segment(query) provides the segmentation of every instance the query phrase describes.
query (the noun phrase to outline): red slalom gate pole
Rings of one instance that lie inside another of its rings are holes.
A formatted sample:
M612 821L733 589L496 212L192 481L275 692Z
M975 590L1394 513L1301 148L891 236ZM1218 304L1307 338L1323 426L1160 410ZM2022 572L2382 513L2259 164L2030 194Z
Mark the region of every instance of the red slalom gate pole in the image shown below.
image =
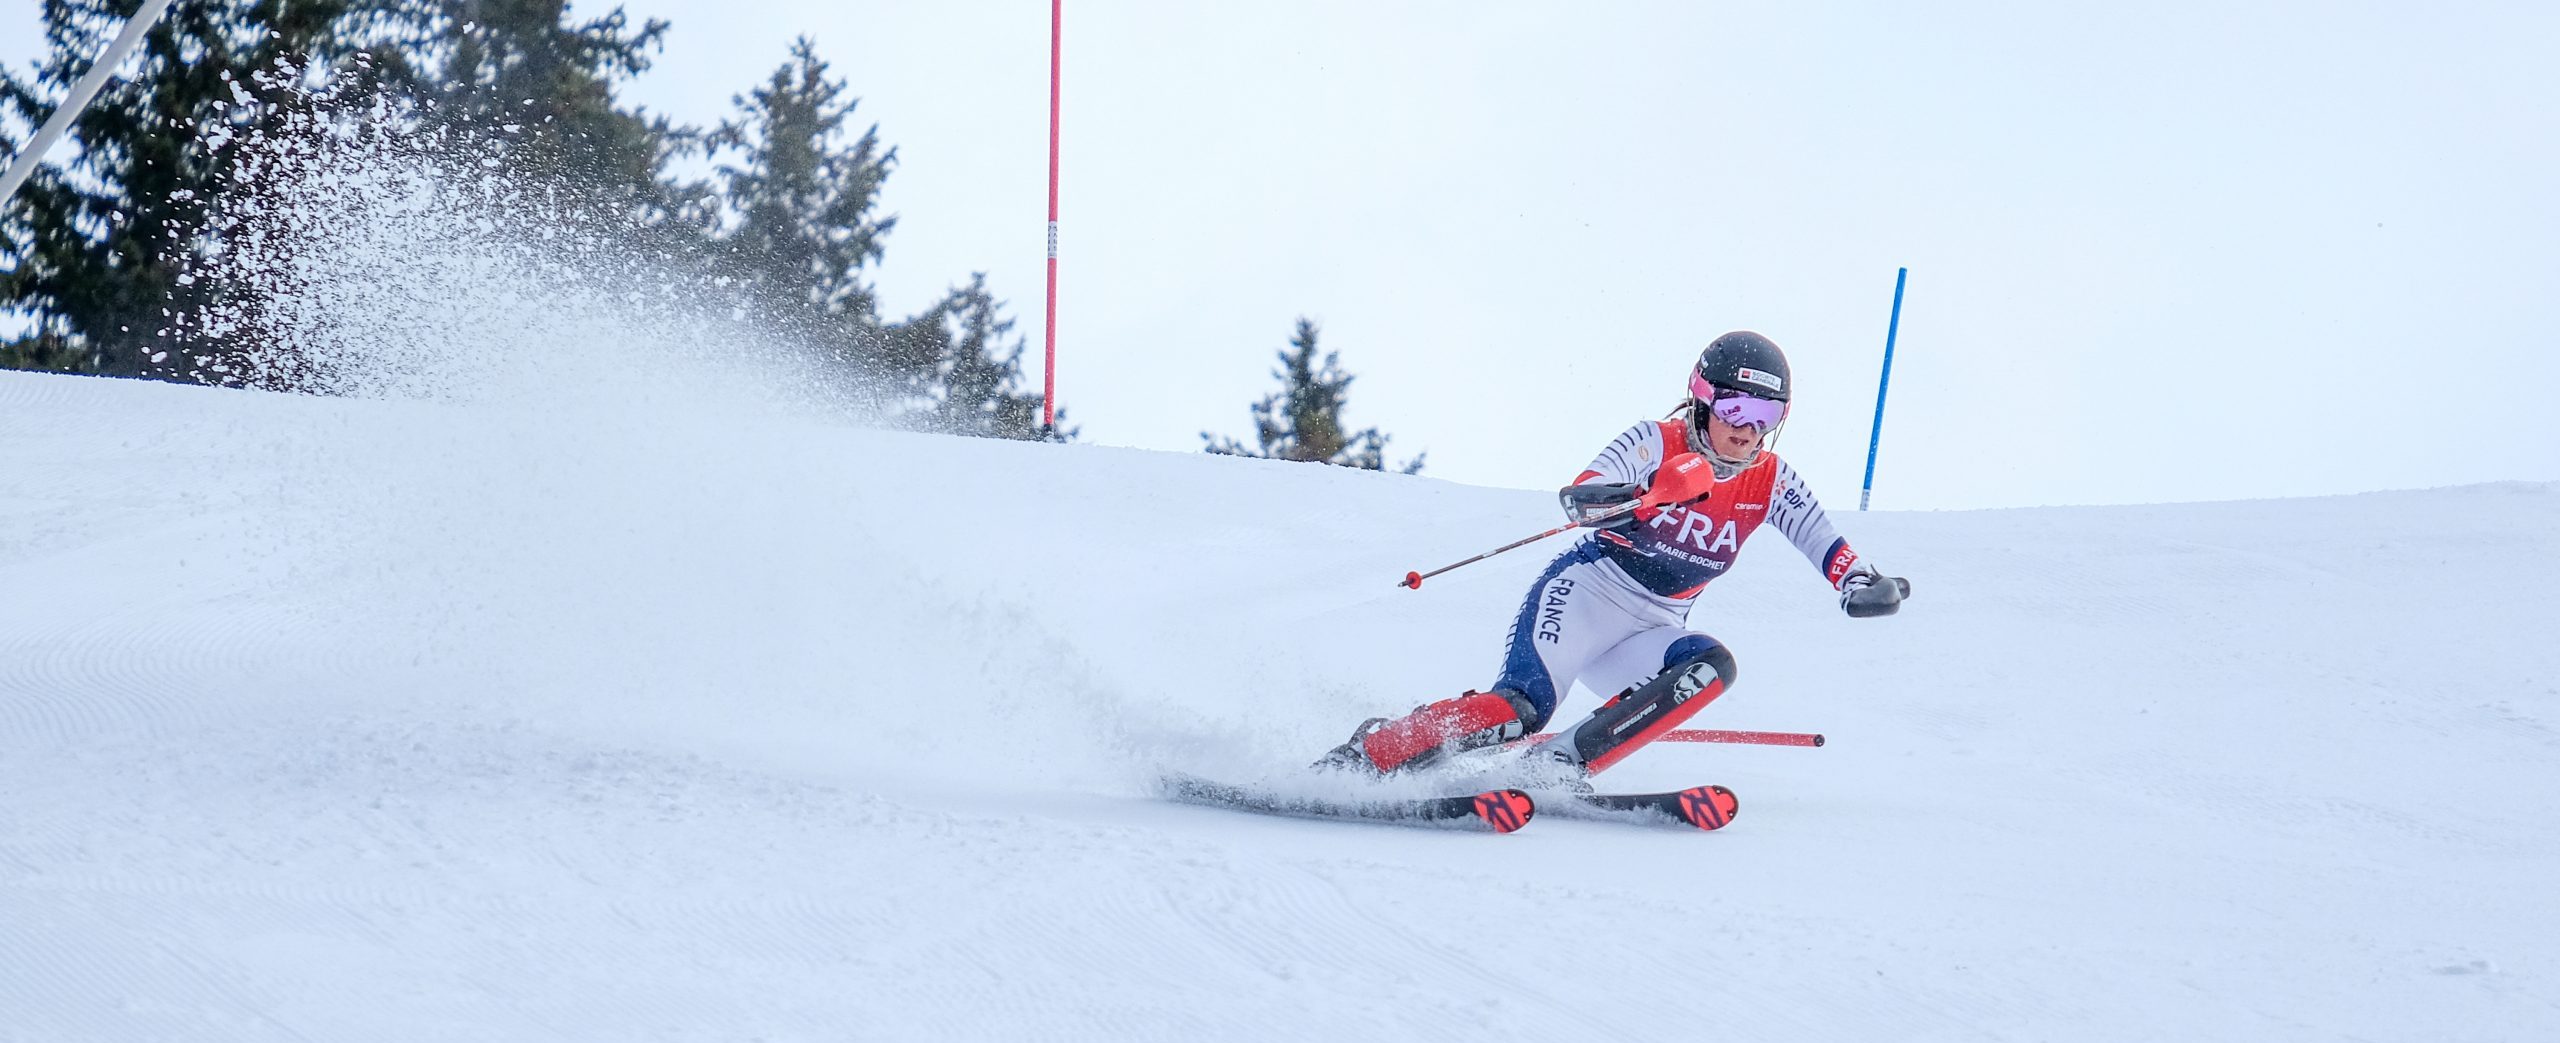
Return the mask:
M1818 733L1805 733L1700 729L1676 729L1662 735L1657 741L1704 743L1721 743L1811 747L1820 747L1826 744L1825 737ZM1529 737L1530 742L1550 737L1551 733L1541 733Z
M1057 279L1059 157L1059 112L1062 0L1052 0L1052 32L1047 234L1046 308L1044 342L1043 431L1050 434L1055 432L1055 350Z
M1804 733L1699 729L1682 729L1669 732L1662 737L1662 741L1713 743L1727 743L1811 747L1825 746L1825 737L1818 733Z

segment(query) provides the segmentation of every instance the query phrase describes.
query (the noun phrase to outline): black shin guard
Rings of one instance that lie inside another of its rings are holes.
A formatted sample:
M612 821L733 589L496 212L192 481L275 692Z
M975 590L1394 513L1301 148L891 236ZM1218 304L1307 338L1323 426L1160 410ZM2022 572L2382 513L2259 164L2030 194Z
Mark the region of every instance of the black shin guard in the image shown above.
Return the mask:
M1574 727L1543 745L1556 758L1578 765L1586 775L1604 770L1691 716L1729 688L1737 675L1733 654L1719 643L1677 662L1658 676L1617 696Z

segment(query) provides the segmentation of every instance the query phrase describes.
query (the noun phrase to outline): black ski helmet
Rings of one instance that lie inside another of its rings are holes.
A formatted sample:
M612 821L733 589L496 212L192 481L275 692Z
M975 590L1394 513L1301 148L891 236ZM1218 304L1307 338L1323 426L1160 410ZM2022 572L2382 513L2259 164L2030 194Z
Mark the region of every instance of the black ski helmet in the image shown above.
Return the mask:
M1745 392L1751 395L1783 402L1791 401L1792 387L1790 370L1785 355L1773 341L1755 332L1745 330L1729 332L1716 338L1700 354L1693 376L1709 385ZM1696 385L1693 380L1692 397L1698 398Z

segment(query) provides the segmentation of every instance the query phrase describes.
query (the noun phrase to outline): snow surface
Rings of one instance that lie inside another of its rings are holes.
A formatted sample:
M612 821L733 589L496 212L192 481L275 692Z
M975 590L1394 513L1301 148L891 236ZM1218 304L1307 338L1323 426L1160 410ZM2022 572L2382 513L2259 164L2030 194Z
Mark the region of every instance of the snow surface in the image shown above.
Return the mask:
M1721 781L1742 795L1737 823L1717 834L1549 819L1511 836L1254 817L1155 800L1148 780L1169 767L1239 778L1303 762L1359 720L1488 681L1515 598L1560 541L1398 591L1392 580L1552 524L1551 494L1196 455L950 440L686 408L348 400L0 372L0 1040L816 1040L1015 1039L2526 1040L2560 1038L2560 619L2541 571L2560 549L2560 485L2504 484L2311 500L1838 517L1853 542L1917 588L1902 616L1852 622L1783 541L1762 541L1694 617L1737 649L1743 682L1695 725L1826 732L1825 749L1657 746L1602 779L1625 790Z

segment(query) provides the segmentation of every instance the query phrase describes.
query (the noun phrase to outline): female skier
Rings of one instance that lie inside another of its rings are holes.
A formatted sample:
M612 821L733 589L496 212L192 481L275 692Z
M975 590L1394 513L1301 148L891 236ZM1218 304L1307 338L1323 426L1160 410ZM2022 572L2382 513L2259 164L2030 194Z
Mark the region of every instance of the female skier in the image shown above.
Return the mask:
M1640 422L1620 435L1559 495L1569 519L1594 530L1550 563L1532 587L1515 620L1499 677L1490 688L1419 707L1401 718L1370 718L1318 765L1390 773L1427 765L1452 752L1516 740L1543 727L1577 679L1596 692L1617 693L1581 723L1546 740L1529 752L1577 768L1579 778L1605 769L1689 718L1735 682L1735 658L1719 641L1684 624L1703 587L1728 569L1745 541L1764 521L1777 527L1824 574L1850 617L1890 616L1910 590L1907 580L1881 575L1842 540L1798 475L1767 448L1787 415L1791 394L1789 365L1779 347L1758 333L1737 330L1712 340L1697 360L1685 404L1664 420Z

